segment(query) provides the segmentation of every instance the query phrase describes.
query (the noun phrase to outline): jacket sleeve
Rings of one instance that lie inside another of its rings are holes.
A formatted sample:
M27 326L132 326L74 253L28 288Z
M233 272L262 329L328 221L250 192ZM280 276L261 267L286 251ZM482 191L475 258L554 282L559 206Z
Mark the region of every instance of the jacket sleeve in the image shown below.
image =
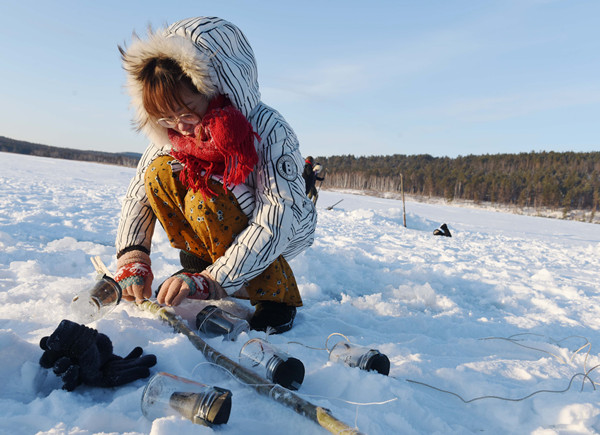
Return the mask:
M125 196L122 202L122 207L116 242L117 258L125 252L132 249L139 249L150 254L151 241L156 221L156 218L151 208L146 194L144 182L145 170L155 158L163 153L160 148L152 144L147 149L140 160L134 177L130 183Z
M207 270L226 291L230 294L236 291L245 283L257 276L286 250L301 221L306 206L305 183L302 177L302 158L299 151L297 139L292 131L280 126L276 129L260 144L258 149L259 161L251 177L255 180L255 209L248 226L237 238L233 245Z

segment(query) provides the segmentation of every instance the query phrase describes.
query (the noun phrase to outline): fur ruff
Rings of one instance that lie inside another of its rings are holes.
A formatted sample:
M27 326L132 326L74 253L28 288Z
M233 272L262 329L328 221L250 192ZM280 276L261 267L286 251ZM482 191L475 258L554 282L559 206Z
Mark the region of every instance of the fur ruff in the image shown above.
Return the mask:
M138 129L148 136L155 143L161 145L169 142L166 129L158 125L146 112L143 105L143 85L136 79L150 60L156 58L170 58L176 61L182 69L191 79L193 83L200 92L210 98L216 95L218 91L215 85L216 77L209 58L200 51L189 39L173 34L166 36L163 30L155 32L149 29L148 38L144 41L135 34L131 46L123 51L123 66L127 73L127 86L131 99L131 103L136 111L135 123Z

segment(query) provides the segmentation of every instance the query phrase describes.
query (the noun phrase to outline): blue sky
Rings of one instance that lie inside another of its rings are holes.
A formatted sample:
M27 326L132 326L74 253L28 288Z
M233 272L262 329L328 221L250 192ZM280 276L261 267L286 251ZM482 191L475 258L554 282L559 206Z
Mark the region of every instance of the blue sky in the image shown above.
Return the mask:
M303 155L355 155L426 154L445 156L550 151L600 151L600 0L481 0L305 1L297 2L263 0L97 1L0 1L0 135L54 146L115 152L124 151L143 152L147 140L132 129L129 101L123 87L125 79L116 45L130 42L132 30L142 34L150 23L155 28L189 16L216 15L235 23L245 32L257 56L262 99L285 115L298 135Z

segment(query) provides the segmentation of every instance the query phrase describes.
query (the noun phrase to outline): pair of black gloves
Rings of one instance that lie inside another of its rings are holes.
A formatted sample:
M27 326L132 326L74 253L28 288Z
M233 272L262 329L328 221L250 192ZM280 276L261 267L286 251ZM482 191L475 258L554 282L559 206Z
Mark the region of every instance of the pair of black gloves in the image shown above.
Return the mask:
M40 359L40 365L45 368L53 368L54 373L62 379L64 390L71 391L81 384L100 387L113 387L123 385L141 378L147 378L150 374L149 368L156 364L156 356L151 354L142 356L143 351L141 347L136 347L124 358L113 354L113 348L111 340L104 334L100 333L96 330L65 319L61 321L56 330L49 336L41 338L40 346L45 351Z

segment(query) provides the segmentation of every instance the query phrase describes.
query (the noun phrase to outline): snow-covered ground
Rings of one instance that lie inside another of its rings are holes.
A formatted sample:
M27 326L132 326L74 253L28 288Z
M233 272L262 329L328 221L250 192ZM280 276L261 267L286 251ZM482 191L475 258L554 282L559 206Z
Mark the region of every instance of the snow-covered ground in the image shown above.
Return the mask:
M403 226L401 201L321 191L317 239L312 248L291 261L305 304L299 311L294 328L286 334L268 337L272 343L303 361L307 375L298 393L309 401L332 410L333 415L367 434L530 433L600 433L600 391L595 391L595 383L600 381L600 329L600 230L595 224L524 216L436 204L406 203L407 227ZM317 425L235 380L220 368L210 365L183 335L127 302L91 326L111 337L118 355L125 355L137 344L159 359L151 373L163 371L233 391L233 407L228 424L211 430L171 416L150 422L141 414L140 401L146 379L113 390L80 386L73 392L62 391L54 374L39 367L39 338L52 332L63 318L70 317L69 302L74 294L93 283L95 275L89 257L98 256L114 271L115 264L113 243L122 195L134 170L114 166L0 153L0 418L0 434L90 434L94 433L165 434L219 433L224 434L287 434L324 433ZM389 357L392 365L389 377L329 362L324 348L328 335L340 332L355 343L376 348ZM155 236L152 257L157 283L179 268L176 254L160 230ZM212 346L235 358L245 341L265 334L252 331L235 342L207 339ZM445 221L453 234L451 238L433 236L432 231ZM325 208L342 199L331 211Z
M582 222L595 223L600 224L600 214L591 210L583 209L572 209L541 207L524 206L485 202L477 202L470 200L450 200L438 197L416 196L405 195L405 199L414 202L423 202L431 204L448 205L472 208L476 209L508 213L531 216L574 220ZM395 192L356 191L345 189L344 192L362 195L367 195L399 200L402 198L402 194Z

